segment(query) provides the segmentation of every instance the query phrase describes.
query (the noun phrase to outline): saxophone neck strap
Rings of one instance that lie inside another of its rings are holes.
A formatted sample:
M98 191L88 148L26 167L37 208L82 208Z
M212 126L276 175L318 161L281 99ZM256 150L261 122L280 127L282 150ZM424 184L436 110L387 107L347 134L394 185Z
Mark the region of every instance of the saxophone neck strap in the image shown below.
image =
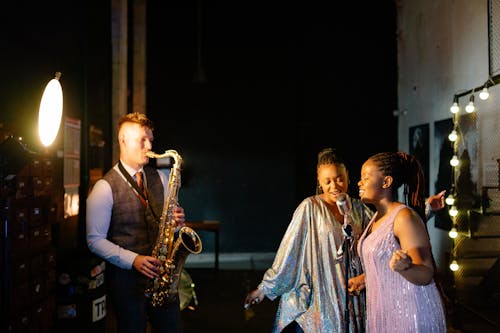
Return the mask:
M121 172L133 189L135 194L141 202L145 207L149 207L152 214L155 220L158 220L158 214L154 211L153 207L154 205L149 204L151 200L153 199L152 196L150 201L147 188L145 188L145 192L141 191L137 183L130 175L125 169L122 164L120 160L118 163L118 167ZM155 204L155 201L153 200L152 203Z
M118 167L119 169L133 189L135 194L143 204L147 207L148 205L147 189L143 192L139 187L137 183L130 175L125 169L122 164L120 160L118 163Z

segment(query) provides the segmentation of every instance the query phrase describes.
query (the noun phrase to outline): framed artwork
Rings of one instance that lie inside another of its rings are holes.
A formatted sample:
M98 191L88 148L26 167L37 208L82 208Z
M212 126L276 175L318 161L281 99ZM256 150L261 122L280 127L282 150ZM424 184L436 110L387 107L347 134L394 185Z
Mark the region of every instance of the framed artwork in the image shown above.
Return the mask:
M448 138L449 133L453 130L454 126L452 118L446 119L434 122L434 148L433 165L438 167L437 178L434 183L435 191L436 193L442 190L447 190L448 194L453 186L453 171L452 167L449 163L454 153L453 144ZM445 230L449 230L452 228L453 222L448 212L448 205L446 207L436 212L434 220L436 228L439 228Z
M426 185L425 195L429 197L429 124L423 124L416 126L410 127L409 132L409 138L410 148L409 153L415 156L419 161L423 169Z
M457 193L460 198L460 204L465 208L478 208L479 199L477 186L479 170L478 161L478 140L479 136L477 124L477 112L466 114L460 116L457 123L460 137L457 147L457 155L460 161L458 168L455 168L455 184Z

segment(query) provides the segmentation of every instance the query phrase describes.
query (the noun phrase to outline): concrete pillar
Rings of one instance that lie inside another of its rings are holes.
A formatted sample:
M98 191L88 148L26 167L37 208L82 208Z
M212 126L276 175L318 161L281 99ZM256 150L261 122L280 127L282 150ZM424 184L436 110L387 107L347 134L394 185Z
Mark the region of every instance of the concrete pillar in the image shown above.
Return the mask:
M127 0L111 0L111 29L112 55L112 84L111 91L112 133L111 137L112 143L112 163L118 162L119 156L119 147L117 139L117 130L116 125L119 118L123 115L127 113L127 78L128 56L127 20L128 16L127 5Z
M146 113L146 52L146 0L133 0L133 54L132 58L133 64L132 72L133 70L132 95L132 112Z

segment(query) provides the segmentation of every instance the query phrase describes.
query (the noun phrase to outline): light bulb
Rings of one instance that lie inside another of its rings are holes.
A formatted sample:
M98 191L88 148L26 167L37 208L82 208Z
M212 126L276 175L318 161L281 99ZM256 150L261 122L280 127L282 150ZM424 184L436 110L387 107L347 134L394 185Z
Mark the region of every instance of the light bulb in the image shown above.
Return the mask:
M449 270L456 271L458 270L460 266L459 266L457 261L455 260L453 260L450 265L449 267L451 269Z
M449 232L448 234L450 238L455 239L458 235L457 229L454 226Z
M446 197L445 202L446 204L450 206L451 206L455 203L455 199L453 195L451 194L450 194Z
M474 100L474 94L471 94L469 101L469 102L465 108L465 110L467 113L471 113L475 111Z
M451 142L455 142L457 140L458 136L457 131L455 129L449 134L448 138Z
M454 114L459 112L460 110L460 106L459 108L458 102L454 102L452 106L450 108L450 112Z
M459 164L459 160L457 156L455 154L450 161L450 165L454 167L458 166Z
M479 96L481 100L487 100L489 98L489 94L488 89L487 87L484 87L480 93Z
M466 107L465 108L465 109L467 113L471 113L475 111L475 107L473 101L470 101Z
M454 206L452 206L449 210L449 215L452 217L456 217L458 215L458 211L456 207Z

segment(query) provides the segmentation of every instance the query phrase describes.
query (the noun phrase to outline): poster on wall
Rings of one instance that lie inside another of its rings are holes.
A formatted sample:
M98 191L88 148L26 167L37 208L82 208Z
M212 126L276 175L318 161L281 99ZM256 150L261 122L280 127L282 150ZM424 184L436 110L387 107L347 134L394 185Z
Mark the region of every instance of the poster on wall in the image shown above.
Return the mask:
M447 195L452 191L453 183L453 170L450 161L454 153L453 147L453 143L449 141L448 136L454 127L452 118L450 118L434 122L434 148L433 165L438 167L438 172L434 184L435 192L437 193L443 190L447 191ZM451 230L453 222L448 212L448 205L445 208L437 212L434 219L435 227L445 230Z
M455 170L455 184L459 201L461 206L466 209L477 208L480 203L477 189L479 168L478 167L478 142L477 113L473 113L461 115L458 119L458 132L460 136L460 140L458 140L457 151L456 153L460 162L459 166Z
M409 137L410 149L409 153L415 156L419 161L423 169L426 185L425 195L429 197L429 124L423 124L416 126L410 127L409 132Z

